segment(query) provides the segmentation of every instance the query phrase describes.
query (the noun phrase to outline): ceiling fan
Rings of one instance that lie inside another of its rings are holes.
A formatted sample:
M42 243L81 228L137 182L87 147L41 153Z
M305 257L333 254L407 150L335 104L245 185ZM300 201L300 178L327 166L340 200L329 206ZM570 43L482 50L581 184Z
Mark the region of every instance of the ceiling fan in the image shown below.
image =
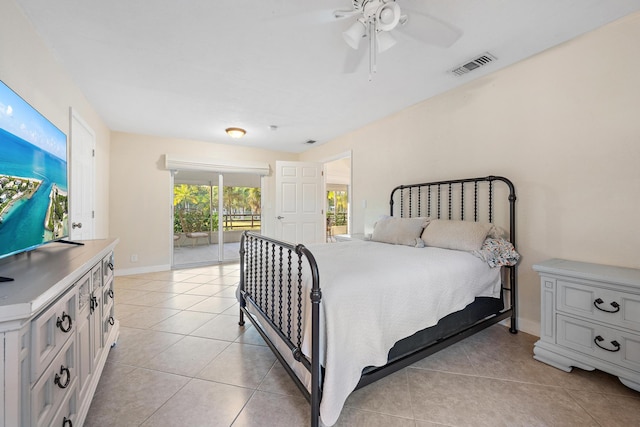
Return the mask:
M376 55L394 46L397 41L391 32L397 29L412 38L422 42L443 47L449 47L461 37L462 32L456 28L436 18L414 9L403 3L404 8L409 14L403 14L397 0L352 0L352 10L336 10L333 14L336 19L347 18L357 16L355 22L343 33L343 37L348 46L357 51L363 38L368 38L369 46L369 80L376 71ZM345 71L350 72L352 66L354 70L362 58L359 54L355 60L348 61Z

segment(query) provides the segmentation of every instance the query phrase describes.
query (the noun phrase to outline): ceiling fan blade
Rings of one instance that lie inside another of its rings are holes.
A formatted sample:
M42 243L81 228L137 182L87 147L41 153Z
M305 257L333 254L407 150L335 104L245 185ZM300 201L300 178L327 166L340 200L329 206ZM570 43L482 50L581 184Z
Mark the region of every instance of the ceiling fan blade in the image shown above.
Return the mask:
M414 10L408 11L408 17L407 22L403 25L395 27L399 30L410 37L422 42L446 48L454 44L462 35L462 31L447 23L429 15Z
M357 10L336 10L332 12L335 19L341 19L351 17L357 15L362 14L362 12Z
M270 15L264 17L264 20L275 25L281 25L286 24L299 26L318 25L328 24L336 21L336 17L334 16L335 10L326 8L301 11L288 11L284 12L278 11L274 12Z
M354 73L362 62L368 49L366 46L360 46L360 48L356 50L350 49L352 48L347 49L347 52L344 63L343 72L345 74L350 74Z

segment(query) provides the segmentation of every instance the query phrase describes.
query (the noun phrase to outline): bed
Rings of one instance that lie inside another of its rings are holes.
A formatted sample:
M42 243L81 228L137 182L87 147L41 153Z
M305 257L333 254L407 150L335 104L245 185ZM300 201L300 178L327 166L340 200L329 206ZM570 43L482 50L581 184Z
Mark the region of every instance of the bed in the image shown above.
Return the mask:
M313 245L296 245L248 232L243 233L240 251L241 276L239 285L240 325L248 318L260 334L311 405L311 426L335 424L346 399L351 392L505 319L510 321L509 332L516 333L517 254L515 250L515 190L512 182L500 175L397 186L390 192L390 215L379 219L375 226L371 239Z

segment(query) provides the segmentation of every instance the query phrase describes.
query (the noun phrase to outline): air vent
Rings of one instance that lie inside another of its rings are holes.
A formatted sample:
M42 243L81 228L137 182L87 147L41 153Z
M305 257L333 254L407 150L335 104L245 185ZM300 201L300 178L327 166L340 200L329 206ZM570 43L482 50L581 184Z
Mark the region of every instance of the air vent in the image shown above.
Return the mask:
M489 64L498 59L492 55L485 51L485 53L474 59L462 65L451 70L452 73L458 76L463 75L478 68Z

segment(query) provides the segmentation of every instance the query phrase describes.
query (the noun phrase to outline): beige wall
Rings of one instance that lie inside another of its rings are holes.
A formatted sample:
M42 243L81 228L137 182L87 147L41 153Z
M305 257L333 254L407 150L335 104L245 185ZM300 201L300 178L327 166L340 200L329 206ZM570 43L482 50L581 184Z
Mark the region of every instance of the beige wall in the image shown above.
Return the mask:
M640 120L637 47L640 43L640 14L636 14L564 45L398 113L304 153L299 160L322 160L353 150L353 232L369 231L376 217L387 212L389 190L396 184L453 177L499 174L512 178L518 191L518 248L523 257L520 269L520 316L523 329L537 334L539 321L539 295L537 279L530 265L553 256L640 268L637 252L640 241L640 229L634 224L640 213ZM269 162L273 168L276 160L298 160L297 155L201 142L167 139L110 132L11 0L0 0L0 78L68 135L70 107L74 107L97 134L96 237L120 236L116 260L119 270L167 267L170 259L170 173L161 169L161 155L169 153ZM272 207L273 177L266 178L265 217ZM138 253L139 263L130 264L130 254Z
M61 67L27 20L12 0L0 0L0 79L64 132L69 138L70 107L74 108L96 133L96 214L95 225L97 239L109 236L108 199L109 179L108 175L110 131L85 98L81 91L74 85L68 72Z
M298 155L294 154L207 142L157 137L114 132L111 141L111 164L110 221L111 233L121 239L116 252L116 262L119 274L161 270L170 268L173 221L171 215L173 189L171 187L171 173L164 168L164 155L168 154L183 158L205 158L232 161L265 162L270 164L271 170L275 170L275 160L296 160ZM269 228L271 224L268 219L273 218L274 177L273 173L263 179L263 216L265 220L263 227ZM138 262L130 262L133 254L137 254Z
M582 37L450 92L426 101L304 153L300 160L324 159L336 153L353 150L354 232L368 231L377 217L387 211L389 190L398 184L440 179L498 174L511 178L516 185L518 222L517 227L518 248L523 257L520 267L520 322L523 330L539 334L540 302L538 279L531 265L551 256L640 268L640 228L637 224L640 213L640 83L637 71L640 67L640 14L636 14ZM363 208L362 200L367 200L367 209Z

